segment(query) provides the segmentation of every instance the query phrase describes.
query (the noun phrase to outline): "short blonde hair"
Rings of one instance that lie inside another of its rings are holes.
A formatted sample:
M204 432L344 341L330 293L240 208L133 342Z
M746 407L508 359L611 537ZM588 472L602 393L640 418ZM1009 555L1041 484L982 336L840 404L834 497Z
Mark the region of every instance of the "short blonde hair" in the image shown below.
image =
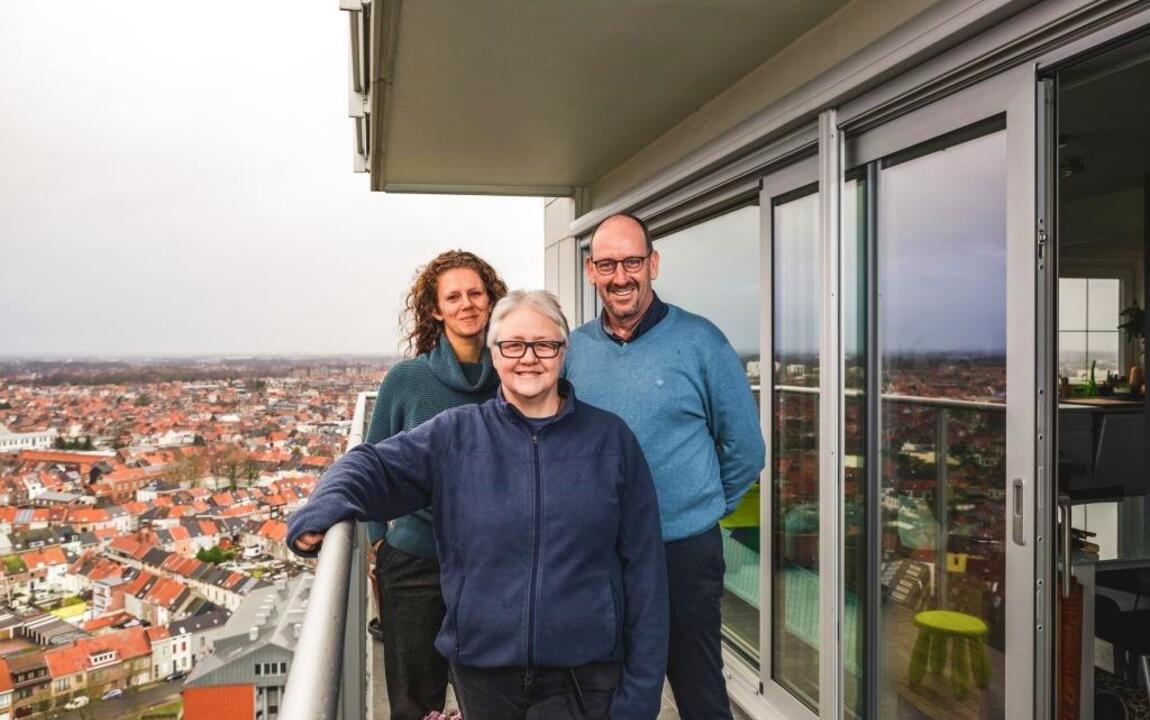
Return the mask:
M569 340L569 325L557 299L553 294L545 290L513 290L499 300L492 311L487 338L487 345L493 349L498 340L502 321L509 314L519 309L528 308L535 310L555 324L559 328L564 344Z

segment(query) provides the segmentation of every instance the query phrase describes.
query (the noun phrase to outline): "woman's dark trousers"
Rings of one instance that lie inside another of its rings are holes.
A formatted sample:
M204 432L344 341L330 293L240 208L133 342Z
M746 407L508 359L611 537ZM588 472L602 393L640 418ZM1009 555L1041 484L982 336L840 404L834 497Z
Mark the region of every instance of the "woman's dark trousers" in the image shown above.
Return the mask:
M434 648L434 641L442 623L445 613L439 578L439 566L437 560L419 557L391 547L385 541L379 544L375 561L388 700L391 720L421 720L432 710L443 710L448 679L448 663Z
M620 679L621 669L617 662L591 664L573 668L529 667L511 667L487 669L453 665L452 670L456 693L464 720L607 720L611 701Z

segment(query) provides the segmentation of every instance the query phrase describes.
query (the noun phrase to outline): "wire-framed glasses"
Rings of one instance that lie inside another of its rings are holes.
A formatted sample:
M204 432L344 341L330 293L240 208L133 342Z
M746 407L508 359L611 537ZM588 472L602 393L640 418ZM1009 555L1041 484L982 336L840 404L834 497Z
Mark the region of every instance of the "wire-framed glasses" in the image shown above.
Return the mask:
M527 351L531 349L537 359L548 359L555 358L566 343L560 340L522 341L515 340L499 341L494 343L499 349L500 353L504 358L517 359L524 357Z

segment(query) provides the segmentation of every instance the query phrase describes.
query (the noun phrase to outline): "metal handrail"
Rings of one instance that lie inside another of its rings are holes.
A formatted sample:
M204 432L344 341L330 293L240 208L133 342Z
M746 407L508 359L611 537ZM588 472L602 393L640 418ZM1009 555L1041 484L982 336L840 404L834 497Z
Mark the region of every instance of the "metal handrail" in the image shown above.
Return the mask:
M365 679L366 641L364 571L362 553L356 551L362 531L353 519L337 523L325 533L308 596L307 605L279 710L281 720L334 720L338 718L362 718L367 715L369 683ZM367 416L367 401L375 397L373 393L360 393L346 448L348 450L362 442Z
M320 552L300 634L292 661L279 714L280 720L311 720L337 717L343 668L343 643L347 620L355 524L352 519L335 525L326 532Z

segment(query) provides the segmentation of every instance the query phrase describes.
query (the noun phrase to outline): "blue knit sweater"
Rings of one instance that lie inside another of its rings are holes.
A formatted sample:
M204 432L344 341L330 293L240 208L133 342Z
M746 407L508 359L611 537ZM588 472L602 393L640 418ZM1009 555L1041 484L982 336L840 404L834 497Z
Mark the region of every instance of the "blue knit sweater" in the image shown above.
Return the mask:
M485 402L495 396L498 382L489 351L484 348L480 363L459 363L447 337L441 334L438 344L429 352L401 362L390 368L380 386L369 429L365 441L374 444L401 432L411 430L449 408ZM368 534L372 543L387 535L389 545L411 554L430 559L436 558L436 546L430 510L425 509L395 520L389 532L385 523L374 522L368 523Z
M636 435L651 468L659 503L664 541L697 536L733 510L764 467L765 449L757 409L740 360L722 332L706 319L670 304L667 316L633 342L617 344L607 336L598 317L574 331L564 371L583 400L621 416Z

